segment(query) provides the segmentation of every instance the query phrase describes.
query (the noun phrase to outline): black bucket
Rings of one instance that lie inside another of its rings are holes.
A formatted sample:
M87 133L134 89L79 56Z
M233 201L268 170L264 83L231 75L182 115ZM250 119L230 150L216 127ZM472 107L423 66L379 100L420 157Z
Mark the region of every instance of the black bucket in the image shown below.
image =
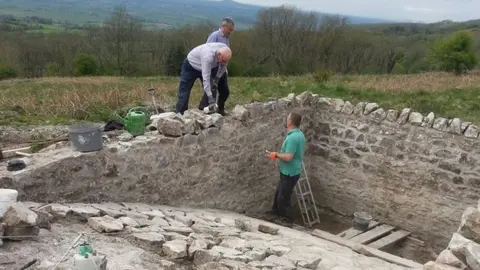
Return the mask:
M363 231L367 231L371 220L372 220L372 216L365 212L355 212L354 215L353 227L358 230Z

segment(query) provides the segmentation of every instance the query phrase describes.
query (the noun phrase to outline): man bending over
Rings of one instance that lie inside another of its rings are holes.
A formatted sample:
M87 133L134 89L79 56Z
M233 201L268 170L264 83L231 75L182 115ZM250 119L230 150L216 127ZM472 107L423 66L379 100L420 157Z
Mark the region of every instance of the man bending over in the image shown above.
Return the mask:
M183 62L181 69L180 80L178 92L178 100L176 106L176 112L182 114L188 109L188 104L191 90L196 79L200 78L203 83L203 89L207 97L208 105L210 112L216 105L216 97L219 79L220 79L225 71L227 63L231 59L232 53L229 47L222 43L207 43L198 46L191 50Z

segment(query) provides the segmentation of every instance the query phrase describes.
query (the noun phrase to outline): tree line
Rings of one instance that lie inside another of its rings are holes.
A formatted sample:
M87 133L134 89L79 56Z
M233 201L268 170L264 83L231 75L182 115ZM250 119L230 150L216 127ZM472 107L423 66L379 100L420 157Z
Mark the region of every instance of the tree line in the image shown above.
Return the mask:
M231 39L233 58L228 67L230 76L267 76L272 74L289 75L299 75L307 73L330 74L398 74L440 70L452 71L461 74L477 66L477 55L480 51L480 33L476 27L447 34L429 33L414 28L416 32L405 33L405 27L395 26L388 31L371 27L350 25L345 18L338 16L327 16L319 18L315 13L304 12L291 7L282 6L259 11L255 25L249 30L233 32ZM145 26L140 19L133 16L124 8L120 7L113 11L109 18L100 26L84 26L82 32L61 32L53 34L31 33L20 31L0 31L0 79L19 77L103 75L116 76L156 76L161 75L178 76L182 62L189 50L205 41L210 32L217 29L218 25L206 22L195 25L187 25L174 29L152 29Z

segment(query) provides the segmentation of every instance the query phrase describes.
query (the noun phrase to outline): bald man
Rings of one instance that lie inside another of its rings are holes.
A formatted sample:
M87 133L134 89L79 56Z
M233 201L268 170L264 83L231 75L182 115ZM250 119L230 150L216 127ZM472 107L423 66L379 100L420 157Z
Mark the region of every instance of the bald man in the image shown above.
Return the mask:
M216 105L216 96L218 87L218 83L225 71L229 60L231 59L232 52L228 46L222 43L207 43L198 46L191 50L183 62L181 69L180 80L178 92L178 100L176 106L176 112L182 114L188 109L189 98L191 90L196 79L200 78L202 81L204 93L206 94L208 104L202 107L208 106L210 111L215 111L213 109Z

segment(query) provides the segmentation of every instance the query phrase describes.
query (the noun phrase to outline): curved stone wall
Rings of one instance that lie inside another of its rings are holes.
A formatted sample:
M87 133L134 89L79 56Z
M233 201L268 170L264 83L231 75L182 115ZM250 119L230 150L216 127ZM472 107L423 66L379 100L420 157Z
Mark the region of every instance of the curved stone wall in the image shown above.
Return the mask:
M283 140L283 127L287 113L294 109L303 114L304 118L302 126L308 142L305 162L318 205L345 215L361 210L368 211L377 219L410 231L416 236L442 248L446 245L465 207L477 201L480 196L480 171L477 167L480 156L477 126L455 119L435 118L432 112L425 117L406 108L402 111L384 110L374 103L360 103L356 105L336 99L322 98L307 92L298 96L290 95L286 98L265 103L256 103L235 107L231 118L223 119L218 115L208 116L192 111L182 117L171 115L158 121L158 132L152 132L128 142L110 142L99 152L83 154L66 149L37 154L24 171L13 173L2 171L1 187L12 187L19 190L21 200L79 202L122 201L216 208L232 210L237 212L267 210L271 205L278 174L273 162L266 158L264 150L278 150Z

